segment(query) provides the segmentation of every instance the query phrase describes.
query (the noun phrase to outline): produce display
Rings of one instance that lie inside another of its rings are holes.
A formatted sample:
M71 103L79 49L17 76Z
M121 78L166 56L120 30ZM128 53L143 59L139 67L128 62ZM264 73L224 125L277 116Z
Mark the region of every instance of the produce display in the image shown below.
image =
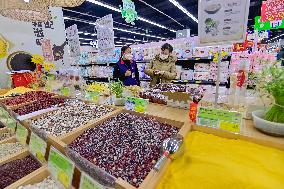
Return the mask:
M149 89L148 90L141 92L140 93L140 97L145 99L149 99L150 102L155 103L162 104L166 105L167 103L166 96L162 94L161 95L161 91L156 89L157 90Z
M93 104L87 104L83 102L79 101L68 102L68 104L61 107L57 110L47 113L36 119L31 120L31 127L42 132L56 136L59 136L70 132L77 128L90 122L90 121L98 119L103 116L113 111L114 109L102 106L98 106Z
M7 97L14 94L23 94L27 92L33 91L32 89L23 87L17 87L15 88L10 90L6 93L0 96L0 97L4 98L2 97Z
M30 102L47 98L54 96L54 94L45 92L43 91L31 91L16 97L2 101L2 103L8 106L12 106L19 105L21 104Z
M61 189L53 178L49 176L50 177L45 178L42 182L31 185L21 186L17 189Z
M0 133L0 141L4 140L13 136L14 134L13 133L9 131L5 131L5 132Z
M14 143L10 143L0 144L0 159L1 159L9 155L11 155L16 153L24 149L25 147L21 144L18 142Z
M70 144L69 143L69 148L79 154L90 162L102 169L113 176L121 178L133 185L137 187L141 184L147 175L160 157L160 148L163 140L175 134L177 134L179 129L170 125L157 121L156 119L144 116L139 116L129 113L120 113L99 125L94 128L91 128L87 130Z
M32 103L26 105L18 108L14 110L13 111L19 115L21 116L22 115L28 114L33 112L45 109L50 108L55 105L63 104L64 103L64 99L62 98L44 98L46 99L41 99Z
M185 154L172 162L169 166L157 188L158 189L174 189L197 188L233 188L237 189L242 188L261 188L266 189L275 188L283 188L284 184L284 171L284 152L276 149L267 147L241 140L229 139L195 131L189 133L185 139Z
M31 156L27 156L27 157L20 159L16 159L18 160L11 161L2 165L0 165L0 188L2 188L2 189L8 186L22 178L31 173L37 169L41 167L41 164Z

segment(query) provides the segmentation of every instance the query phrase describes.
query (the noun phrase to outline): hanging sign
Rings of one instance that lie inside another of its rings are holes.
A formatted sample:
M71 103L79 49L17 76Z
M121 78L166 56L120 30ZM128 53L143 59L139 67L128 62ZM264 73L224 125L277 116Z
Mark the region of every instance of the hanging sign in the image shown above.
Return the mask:
M88 175L86 173L82 172L80 181L80 185L79 189L103 189L106 187L104 187L93 179Z
M37 157L39 161L43 163L47 161L45 161L45 156L46 152L47 144L44 140L37 136L36 134L32 133L31 136L29 146L29 148L32 154L36 157Z
M199 40L201 45L222 44L238 42L242 42L245 41L248 18L250 0L199 0L198 17L198 32Z
M50 62L54 60L52 47L51 45L51 41L48 39L44 39L40 42L42 42L42 46L43 56L45 60L45 61L49 61Z
M66 29L66 34L68 41L69 48L70 54L71 57L75 57L80 56L80 43L78 31L77 26L76 24L75 24L67 28Z
M261 14L261 22L271 21L282 20L284 19L284 1L282 0L268 0L266 1L262 1Z
M75 166L74 163L61 153L53 147L50 150L48 162L48 168L54 178L55 178L66 188L70 188L72 183L73 175Z
M128 110L135 111L141 113L145 113L148 105L149 103L150 102L146 99L139 98L133 97L127 97L126 100L125 105L125 109Z
M242 118L242 114L237 112L229 111L221 109L216 109L205 107L199 107L198 110L196 124L197 122L197 125L210 127L218 129L220 129L236 133L240 133L241 127Z
M26 145L27 138L28 134L28 130L24 127L22 125L18 124L17 126L16 135L17 140L23 145Z
M114 38L113 23L113 19L111 14L106 16L105 16L97 20L96 21L96 26L98 42L98 48L100 55L112 55L115 49Z
M261 18L262 17L259 16L255 17L255 22L254 29L257 30L264 30L279 29L284 28L284 19L280 20L272 21L260 22Z
M120 5L120 7L121 13L123 18L125 18L125 21L128 23L132 23L130 24L135 25L134 21L137 20L138 20L138 15L135 9L135 5L133 1L132 3L132 0L122 0L123 4L122 8Z

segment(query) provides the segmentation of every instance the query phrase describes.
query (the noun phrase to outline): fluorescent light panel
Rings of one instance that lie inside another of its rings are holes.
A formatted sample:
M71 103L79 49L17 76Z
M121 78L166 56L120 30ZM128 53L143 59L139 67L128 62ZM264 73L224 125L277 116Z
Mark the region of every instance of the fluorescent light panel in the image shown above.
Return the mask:
M94 39L86 38L78 38L81 40L86 40L90 41Z
M134 34L139 35L150 37L161 39L167 39L159 36L151 35L143 33L136 32L127 30L126 29L116 28L115 27L112 29L120 31ZM70 18L71 17L67 17L68 19L75 20L75 21L82 22L82 21ZM93 23L88 23L91 24ZM116 38L118 37L113 37Z
M193 20L197 23L198 23L198 19L195 17L190 13L181 5L175 0L168 0L183 12L187 15Z
M138 16L138 20L140 20L156 26L161 28L166 29L170 31L175 33L177 31L175 30L170 29L165 26L149 20L142 17ZM96 0L86 0L97 5L110 9L117 12L121 12L120 9L117 8L103 3Z

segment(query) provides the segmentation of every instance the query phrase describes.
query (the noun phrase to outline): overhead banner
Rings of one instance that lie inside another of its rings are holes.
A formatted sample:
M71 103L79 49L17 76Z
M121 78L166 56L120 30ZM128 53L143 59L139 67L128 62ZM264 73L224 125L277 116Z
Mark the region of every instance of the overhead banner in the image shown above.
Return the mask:
M200 45L209 45L224 44L238 42L242 42L245 40L246 36L249 8L250 0L199 0L198 17L198 33Z
M266 1L262 1L261 14L261 22L272 21L283 20L284 18L284 1L282 0L268 0Z
M115 49L114 38L113 23L113 19L111 14L106 16L105 16L97 20L96 21L96 26L98 42L98 49L100 54L103 55L112 55Z
M69 48L70 54L71 57L75 57L80 56L80 43L78 31L77 26L76 24L75 24L67 28L66 29L66 34L68 41Z

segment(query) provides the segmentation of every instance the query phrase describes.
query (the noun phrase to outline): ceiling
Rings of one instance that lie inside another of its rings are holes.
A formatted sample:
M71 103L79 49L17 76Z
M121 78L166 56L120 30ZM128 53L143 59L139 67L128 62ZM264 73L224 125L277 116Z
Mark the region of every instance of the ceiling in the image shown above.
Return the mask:
M92 39L96 39L94 29L94 25L90 24L95 22L97 18L99 18L109 14L112 14L114 21L114 27L120 30L114 30L115 34L115 40L117 45L127 44L129 45L135 42L134 39L138 43L149 41L158 41L164 39L175 38L175 34L174 30L190 29L192 35L197 35L198 25L195 21L179 9L168 0L133 0L135 4L138 16L142 17L147 20L166 27L166 29L157 26L144 21L139 20L135 21L135 25L127 24L121 15L121 13L94 3L96 0L86 0L81 6L73 8L63 9L66 27L77 24L79 32L84 32L87 34L80 33L80 40L82 44L88 44ZM250 5L249 20L248 25L250 29L254 24L254 17L260 15L262 0L251 0ZM198 17L198 0L175 0L196 18ZM101 3L119 9L119 5L123 5L121 0L97 0ZM273 35L279 31L274 31L272 35ZM125 32L125 30L132 32L133 33ZM145 35L136 34L138 33L143 34ZM149 36L145 36L146 33Z

